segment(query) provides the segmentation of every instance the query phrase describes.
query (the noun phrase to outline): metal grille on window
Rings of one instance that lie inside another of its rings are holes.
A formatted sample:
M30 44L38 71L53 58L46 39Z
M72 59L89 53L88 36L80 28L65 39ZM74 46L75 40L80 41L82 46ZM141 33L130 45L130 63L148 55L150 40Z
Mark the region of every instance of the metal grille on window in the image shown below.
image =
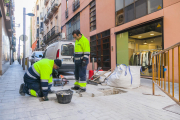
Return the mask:
M96 29L96 2L97 1L93 0L90 5L90 31L92 31Z

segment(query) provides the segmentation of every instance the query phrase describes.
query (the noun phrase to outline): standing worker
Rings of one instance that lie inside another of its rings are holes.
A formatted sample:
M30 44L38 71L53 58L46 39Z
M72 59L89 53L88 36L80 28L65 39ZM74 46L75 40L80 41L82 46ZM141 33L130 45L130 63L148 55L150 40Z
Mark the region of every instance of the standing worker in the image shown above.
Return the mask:
M74 83L74 87L70 88L74 90L79 90L79 92L85 92L86 90L86 72L87 66L89 62L90 49L89 40L82 34L81 33L79 30L74 30L72 34L74 39L76 40L75 45L75 52L74 56L75 68L75 76L76 82Z
M19 92L22 96L25 96L25 92L26 93L33 96L37 97L42 97L43 100L46 101L48 100L48 92L52 91L51 90L50 88L51 88L53 80L52 75L53 69L59 69L61 66L61 60L57 59L53 60L45 59L43 59L33 64L24 75L24 82L25 83L21 84Z

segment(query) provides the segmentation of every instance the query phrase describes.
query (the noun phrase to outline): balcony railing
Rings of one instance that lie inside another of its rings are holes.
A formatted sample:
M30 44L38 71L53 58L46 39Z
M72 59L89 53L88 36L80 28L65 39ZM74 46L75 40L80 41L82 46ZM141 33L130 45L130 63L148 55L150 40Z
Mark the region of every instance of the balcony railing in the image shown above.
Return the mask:
M44 0L44 5L47 5L49 1L50 0Z
M41 27L40 30L40 34L44 34L44 28Z
M44 19L44 15L42 11L40 14L40 19L43 20Z
M76 11L80 6L80 0L76 0L75 2L74 0L72 7L73 11Z
M51 32L50 30L47 34L47 38L48 40L51 36Z
M66 9L65 13L65 17L67 20L68 16L68 9Z
M36 39L39 39L39 33L36 34Z
M58 28L60 28L58 26L54 26L51 30L51 36L58 34L59 32Z
M49 21L49 19L48 19L46 14L44 18L44 22L46 25Z
M43 38L44 43L47 44L48 43L59 35L60 31L59 33L59 27L58 26L54 26L47 34L47 36L46 34Z
M46 34L43 38L43 42L45 43L47 39Z
M52 8L51 6L51 9L54 14L58 9L59 3L58 5L58 0L53 0L51 4Z
M53 15L53 13L51 9L49 8L47 15L47 18L51 19Z
M39 21L37 21L37 27L39 27Z

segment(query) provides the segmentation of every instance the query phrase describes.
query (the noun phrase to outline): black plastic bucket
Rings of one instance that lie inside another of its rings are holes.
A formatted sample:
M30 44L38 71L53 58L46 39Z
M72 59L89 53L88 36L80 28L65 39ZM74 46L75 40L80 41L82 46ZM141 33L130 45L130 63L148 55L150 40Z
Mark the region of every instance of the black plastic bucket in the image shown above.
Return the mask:
M66 104L70 103L73 95L73 91L69 89L70 90L61 90L56 92L56 95L59 103L64 104Z

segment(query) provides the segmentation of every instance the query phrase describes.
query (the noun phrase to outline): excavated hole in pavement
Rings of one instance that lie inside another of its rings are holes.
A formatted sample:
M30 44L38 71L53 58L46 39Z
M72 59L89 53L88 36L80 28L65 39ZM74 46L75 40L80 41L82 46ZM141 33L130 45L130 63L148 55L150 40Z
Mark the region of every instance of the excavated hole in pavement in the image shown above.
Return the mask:
M128 92L123 90L122 90L118 88L99 88L98 90L102 92L103 94L104 92L104 96L112 95L116 94L120 94Z

